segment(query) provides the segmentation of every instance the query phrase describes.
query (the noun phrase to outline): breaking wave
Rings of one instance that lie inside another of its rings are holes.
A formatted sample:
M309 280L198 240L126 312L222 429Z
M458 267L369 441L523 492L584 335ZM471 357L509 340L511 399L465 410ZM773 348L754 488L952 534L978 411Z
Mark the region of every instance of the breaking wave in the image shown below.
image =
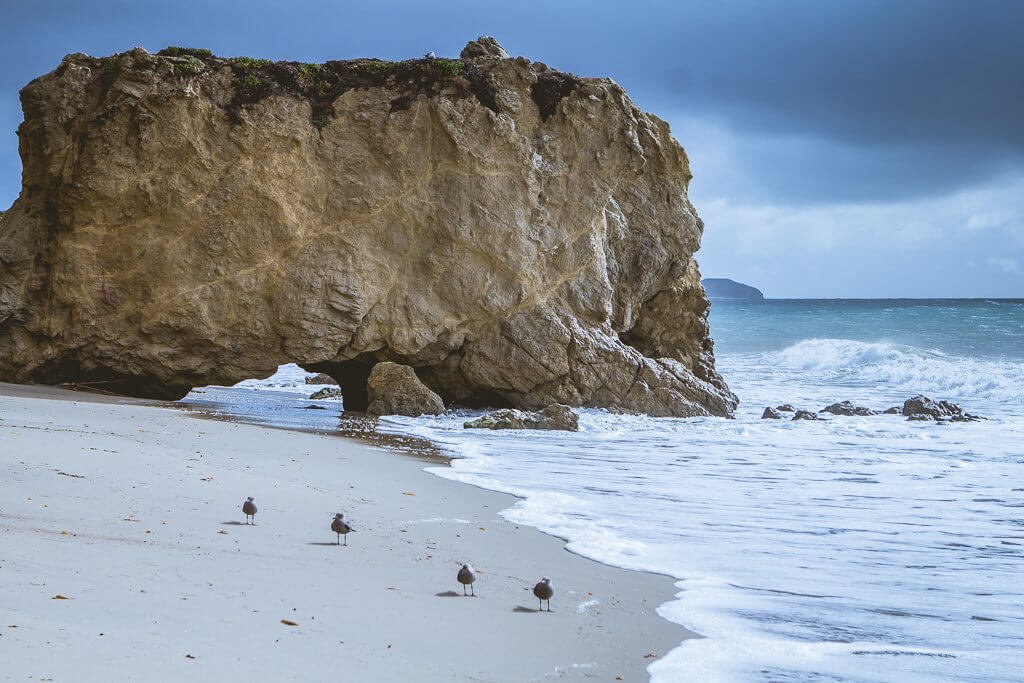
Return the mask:
M980 399L1024 403L1024 363L1017 361L952 356L938 351L885 342L867 342L845 339L812 338L800 341L779 351L766 352L741 358L725 358L726 365L749 366L736 368L735 372L750 371L750 365L757 365L776 374L799 373L806 380L813 380L825 384L885 388L913 393L924 393L943 398L964 399Z

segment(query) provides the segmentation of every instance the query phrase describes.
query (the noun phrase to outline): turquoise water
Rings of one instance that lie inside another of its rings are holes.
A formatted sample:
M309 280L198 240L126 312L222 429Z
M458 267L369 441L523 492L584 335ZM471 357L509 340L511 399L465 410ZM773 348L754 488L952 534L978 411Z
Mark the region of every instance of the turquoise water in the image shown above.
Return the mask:
M713 301L710 319L717 352L727 354L781 350L805 339L827 338L896 344L960 356L1017 359L1024 359L1024 299L1000 300L955 300L945 299L923 300L897 299L888 300L839 299L835 300L767 300L763 302Z

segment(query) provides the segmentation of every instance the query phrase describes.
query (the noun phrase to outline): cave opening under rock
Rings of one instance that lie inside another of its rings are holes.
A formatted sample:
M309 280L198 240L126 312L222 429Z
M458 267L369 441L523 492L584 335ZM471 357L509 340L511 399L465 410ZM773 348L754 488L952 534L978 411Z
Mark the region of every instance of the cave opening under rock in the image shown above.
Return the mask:
M61 385L71 389L159 400L175 401L184 397L189 391L191 387L169 384L154 375L139 375L120 372L92 360L82 360L74 355L69 355L53 362L40 366L32 375L32 381L48 385Z
M308 372L323 373L330 375L337 381L342 393L342 402L345 411L365 412L369 404L367 382L375 361L354 359L346 361L336 362L298 363L300 367Z

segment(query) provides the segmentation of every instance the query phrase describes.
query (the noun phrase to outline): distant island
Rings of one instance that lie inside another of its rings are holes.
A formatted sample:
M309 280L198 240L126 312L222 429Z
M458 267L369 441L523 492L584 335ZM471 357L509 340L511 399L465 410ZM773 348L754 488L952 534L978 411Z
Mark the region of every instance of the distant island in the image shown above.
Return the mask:
M743 284L727 278L705 278L701 282L711 300L722 299L757 301L764 301L764 296L761 291L751 286Z

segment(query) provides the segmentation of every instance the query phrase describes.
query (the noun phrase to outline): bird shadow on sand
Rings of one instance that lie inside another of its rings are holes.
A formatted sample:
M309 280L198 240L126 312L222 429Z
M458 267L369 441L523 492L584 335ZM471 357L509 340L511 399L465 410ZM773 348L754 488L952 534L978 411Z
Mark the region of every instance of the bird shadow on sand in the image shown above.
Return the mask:
M221 525L231 525L236 526L249 525L247 524L242 522L232 521L225 521L221 523L223 524Z
M463 595L455 591L451 590L437 593L436 594L437 597L463 597ZM465 597L473 597L468 595Z
M518 613L535 613L541 610L522 606L517 606L511 611Z
M317 546L343 547L347 546L333 542L311 542L306 545Z

